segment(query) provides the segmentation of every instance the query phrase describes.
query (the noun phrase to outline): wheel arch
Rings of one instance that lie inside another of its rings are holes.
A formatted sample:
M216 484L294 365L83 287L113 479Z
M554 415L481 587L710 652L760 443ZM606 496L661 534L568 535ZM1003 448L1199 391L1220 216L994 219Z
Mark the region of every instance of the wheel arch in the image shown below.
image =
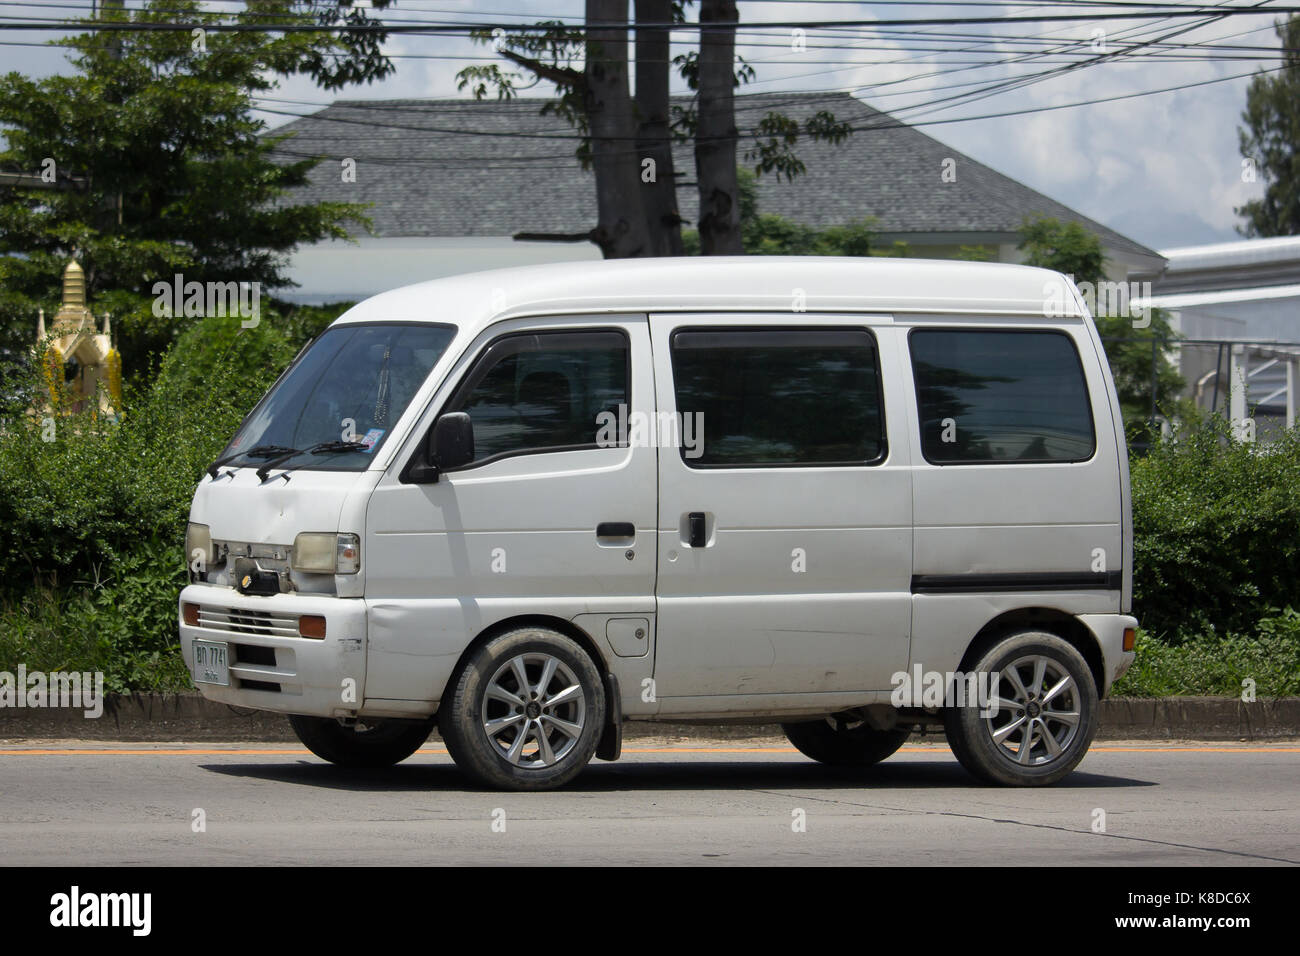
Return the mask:
M451 671L439 701L447 700L465 664L477 649L501 634L527 627L538 627L555 631L575 641L589 656L602 678L607 696L610 692L608 663L596 643L588 633L569 620L545 614L526 614L512 616L493 623L485 628L465 647Z
M1040 630L1056 635L1079 651L1087 665L1099 697L1105 686L1105 666L1100 644L1092 631L1075 616L1056 608L1046 607L1027 607L1003 612L986 623L970 642L961 662L961 671L968 672L985 652L1003 637L1016 632L1033 629Z

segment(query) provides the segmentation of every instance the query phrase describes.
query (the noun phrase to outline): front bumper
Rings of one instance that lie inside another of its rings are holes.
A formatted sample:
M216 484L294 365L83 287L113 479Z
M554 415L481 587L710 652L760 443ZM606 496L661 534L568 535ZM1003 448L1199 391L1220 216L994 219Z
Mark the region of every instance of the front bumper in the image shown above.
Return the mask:
M355 716L361 711L366 675L366 607L362 600L290 593L267 596L242 595L232 589L192 584L182 590L178 604L180 643L185 662L193 674L194 640L225 642L228 650L230 686L196 682L196 686L207 699L238 706L285 713L329 717ZM324 639L298 637L297 622L301 615L321 615L327 620ZM182 607L186 603L199 605L199 626L185 625Z
M1103 698L1108 695L1112 686L1129 668L1135 660L1136 652L1123 650L1123 633L1125 629L1137 627L1138 621L1133 616L1116 614L1082 614L1077 617L1095 635L1102 654L1103 662L1104 685L1099 690L1099 697Z

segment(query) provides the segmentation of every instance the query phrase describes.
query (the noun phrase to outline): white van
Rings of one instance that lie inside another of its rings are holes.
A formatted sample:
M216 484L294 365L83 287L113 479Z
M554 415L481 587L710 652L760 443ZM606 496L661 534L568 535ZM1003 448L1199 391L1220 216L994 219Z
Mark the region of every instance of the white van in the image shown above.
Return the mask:
M191 583L179 595L181 648L198 688L211 700L288 714L298 736L318 756L344 766L388 766L414 753L436 726L457 764L480 784L524 791L569 782L594 757L617 759L624 721L780 723L798 750L828 764L867 765L888 757L921 725L942 725L959 761L984 781L1025 786L1059 781L1083 758L1097 727L1098 701L1132 662L1130 489L1119 405L1100 341L1082 298L1063 275L1023 266L895 259L750 257L612 261L501 270L427 282L376 296L350 309L304 350L252 412L196 488L187 537Z

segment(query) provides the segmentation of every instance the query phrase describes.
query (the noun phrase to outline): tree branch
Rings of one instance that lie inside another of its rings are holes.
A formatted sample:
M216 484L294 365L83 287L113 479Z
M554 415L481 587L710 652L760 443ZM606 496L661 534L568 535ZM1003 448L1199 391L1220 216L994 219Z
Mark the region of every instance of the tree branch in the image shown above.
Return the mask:
M514 63L527 69L539 76L560 86L566 86L573 89L581 89L586 79L582 72L571 68L551 65L534 58L524 56L507 49L501 49L500 54Z

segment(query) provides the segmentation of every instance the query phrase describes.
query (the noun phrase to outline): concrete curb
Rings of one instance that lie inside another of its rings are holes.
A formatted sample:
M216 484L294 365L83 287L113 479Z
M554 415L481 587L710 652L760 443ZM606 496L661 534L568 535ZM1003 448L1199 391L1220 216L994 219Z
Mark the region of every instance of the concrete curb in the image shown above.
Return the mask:
M293 735L284 716L258 711L248 711L209 701L197 694L141 694L133 695L106 695L103 716L88 720L80 709L0 708L0 739L73 739L138 741L197 740L293 740ZM1099 740L1264 740L1300 737L1300 696L1247 703L1231 698L1175 697L1154 699L1119 698L1102 701ZM754 739L782 736L779 726L634 722L625 725L625 739L666 738Z

